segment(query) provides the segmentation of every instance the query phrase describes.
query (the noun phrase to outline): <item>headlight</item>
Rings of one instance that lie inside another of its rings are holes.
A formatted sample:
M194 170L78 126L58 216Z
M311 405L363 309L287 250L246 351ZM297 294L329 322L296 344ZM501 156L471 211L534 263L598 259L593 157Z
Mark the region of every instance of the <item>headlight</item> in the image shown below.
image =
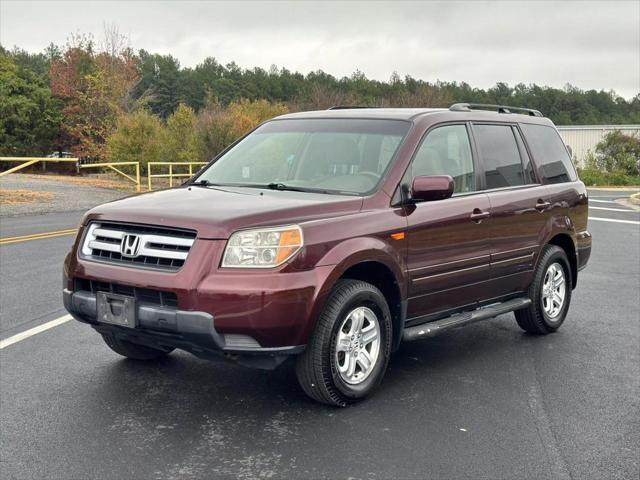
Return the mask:
M228 239L223 258L222 267L259 268L267 268L279 266L295 255L301 248L303 244L303 237L301 227L292 226L247 230L236 232Z

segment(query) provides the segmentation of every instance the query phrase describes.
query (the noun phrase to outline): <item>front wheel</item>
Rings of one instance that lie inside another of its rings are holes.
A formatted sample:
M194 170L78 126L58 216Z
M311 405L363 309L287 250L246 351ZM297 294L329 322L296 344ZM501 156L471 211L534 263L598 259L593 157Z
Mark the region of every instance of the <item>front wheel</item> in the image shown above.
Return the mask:
M569 267L569 262L563 249L554 245L546 245L543 250L535 272L533 281L528 292L532 302L528 308L520 310L514 312L518 325L527 332L537 334L547 334L556 331L563 323L567 314L571 299L572 287L571 271Z
M323 403L335 406L345 406L363 398L373 391L381 381L385 372L391 351L392 331L390 311L384 296L376 287L366 282L355 280L340 280L332 292L319 319L311 339L304 354L299 357L296 368L298 380L304 391L313 399Z

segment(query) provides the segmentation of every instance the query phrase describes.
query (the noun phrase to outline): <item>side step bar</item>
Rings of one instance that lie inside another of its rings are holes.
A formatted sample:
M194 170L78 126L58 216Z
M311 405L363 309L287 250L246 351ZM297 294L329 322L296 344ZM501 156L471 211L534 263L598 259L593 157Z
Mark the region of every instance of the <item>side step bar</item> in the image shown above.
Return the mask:
M528 307L531 303L531 299L525 297L517 298L501 303L458 314L439 320L411 327L406 328L403 333L403 341L410 341L433 336L452 329L495 317L502 314Z

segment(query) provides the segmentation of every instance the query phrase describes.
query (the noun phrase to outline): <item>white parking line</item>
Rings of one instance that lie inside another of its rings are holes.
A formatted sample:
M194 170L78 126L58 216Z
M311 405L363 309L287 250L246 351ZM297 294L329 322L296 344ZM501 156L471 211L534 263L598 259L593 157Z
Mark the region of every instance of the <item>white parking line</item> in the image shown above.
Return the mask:
M592 210L604 210L609 211L628 212L634 212L634 210L626 209L611 208L601 207L590 206L589 209Z
M633 224L640 225L640 221L624 220L606 218L598 217L588 217L589 220L601 221L618 223Z
M610 195L606 195L608 196L589 196L589 199L597 198L599 199L604 198L613 199L611 198L619 199L628 198L628 196L617 196L613 197ZM639 192L630 192L629 195L631 195Z
M608 203L617 204L617 202L609 200L597 200L590 197L589 200L589 202L602 203Z
M50 329L65 323L72 319L72 316L67 314L67 315L51 321L45 323L0 341L0 349L3 349L9 346Z

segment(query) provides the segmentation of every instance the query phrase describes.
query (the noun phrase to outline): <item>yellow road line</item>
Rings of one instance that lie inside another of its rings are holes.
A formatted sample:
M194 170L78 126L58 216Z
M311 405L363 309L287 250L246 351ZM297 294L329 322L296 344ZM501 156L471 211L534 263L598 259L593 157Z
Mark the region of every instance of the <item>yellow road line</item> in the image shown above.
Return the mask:
M40 233L21 236L11 237L6 237L0 238L0 245L10 244L42 239L53 238L62 236L73 235L77 233L77 230L75 229L59 230L60 231L44 232Z

